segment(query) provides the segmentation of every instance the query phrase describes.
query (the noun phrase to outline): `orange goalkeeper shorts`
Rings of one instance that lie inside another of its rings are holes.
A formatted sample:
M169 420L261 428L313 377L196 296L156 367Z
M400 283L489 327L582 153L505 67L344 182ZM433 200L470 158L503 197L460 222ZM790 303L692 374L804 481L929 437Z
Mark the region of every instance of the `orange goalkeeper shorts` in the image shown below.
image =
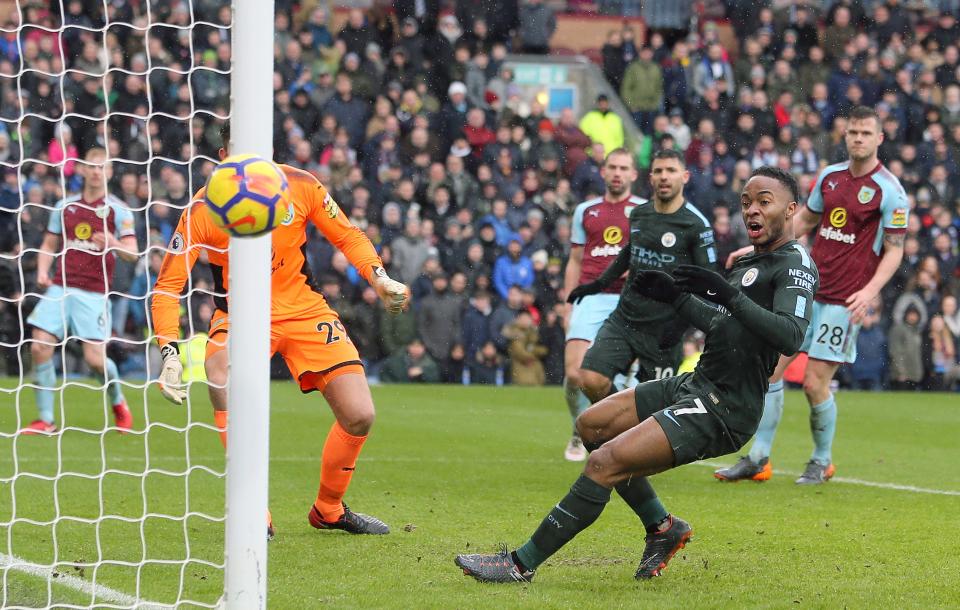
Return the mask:
M357 350L335 312L328 310L309 318L271 322L271 356L278 352L282 355L293 377L298 380L302 392L323 391L332 380L344 374L353 373L364 374L364 370ZM206 357L209 358L226 347L229 328L229 315L218 309L211 320L208 343L206 347Z

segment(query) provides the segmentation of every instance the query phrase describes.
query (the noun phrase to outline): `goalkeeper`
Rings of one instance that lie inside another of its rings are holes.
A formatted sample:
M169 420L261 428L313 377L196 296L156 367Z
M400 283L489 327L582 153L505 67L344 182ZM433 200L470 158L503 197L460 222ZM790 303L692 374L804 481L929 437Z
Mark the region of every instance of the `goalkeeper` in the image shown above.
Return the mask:
M319 492L308 514L309 523L317 529L338 529L357 534L389 534L389 527L377 518L353 512L342 501L351 480L358 456L375 419L375 409L360 358L339 318L311 283L312 277L304 253L307 223L312 222L330 243L339 248L377 292L389 312L398 313L406 307L410 295L406 286L389 278L369 239L346 218L325 188L312 174L281 164L291 189L291 208L281 225L272 234L272 254L271 353L280 352L303 393L320 391L336 417L324 444L321 462ZM215 421L221 432L221 440L226 448L228 354L226 348L229 326L227 289L229 236L214 225L204 208L202 188L180 219L161 268L152 300L153 325L163 359L159 381L162 394L176 404L182 404L186 397L178 351L180 294L200 253L205 251L214 275L216 312L211 320L205 362ZM229 125L223 129L223 143L229 142ZM268 536L274 535L268 516ZM229 153L221 148L221 160Z

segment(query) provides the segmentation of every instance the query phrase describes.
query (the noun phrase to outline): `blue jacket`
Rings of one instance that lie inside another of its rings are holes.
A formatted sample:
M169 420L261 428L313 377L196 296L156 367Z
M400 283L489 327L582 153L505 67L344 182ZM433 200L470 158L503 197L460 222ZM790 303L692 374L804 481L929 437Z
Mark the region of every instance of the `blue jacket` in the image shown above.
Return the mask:
M503 299L507 299L509 288L514 285L524 288L530 287L533 283L535 275L532 262L528 257L521 256L515 261L511 259L509 255L503 255L497 260L494 268L493 281L496 290Z

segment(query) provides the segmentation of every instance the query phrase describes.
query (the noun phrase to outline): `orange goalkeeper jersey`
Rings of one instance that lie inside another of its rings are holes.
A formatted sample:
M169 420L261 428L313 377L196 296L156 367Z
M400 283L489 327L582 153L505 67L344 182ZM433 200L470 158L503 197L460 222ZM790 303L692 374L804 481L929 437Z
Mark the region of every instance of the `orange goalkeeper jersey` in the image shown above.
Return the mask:
M271 283L272 287L271 314L273 321L304 318L331 310L325 300L312 285L312 276L305 255L307 221L313 222L327 239L344 254L365 279L371 280L374 267L382 267L382 262L366 235L348 220L322 184L310 173L285 165L279 165L287 178L291 192L291 208L281 225L272 232ZM181 217L164 259L153 293L151 308L155 335L161 346L179 338L179 298L201 251L205 252L213 272L216 307L227 312L228 262L229 235L215 225L205 207L202 188Z

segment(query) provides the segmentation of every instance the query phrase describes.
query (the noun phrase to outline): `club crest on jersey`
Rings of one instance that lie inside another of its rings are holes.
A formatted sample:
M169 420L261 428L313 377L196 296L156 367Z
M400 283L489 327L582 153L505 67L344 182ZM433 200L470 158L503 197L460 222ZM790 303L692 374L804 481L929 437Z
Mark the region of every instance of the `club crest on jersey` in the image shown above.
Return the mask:
M608 244L612 245L619 244L623 237L623 232L618 226L610 226L603 230L603 240Z
M676 237L674 233L670 232L667 232L662 235L661 242L664 247L671 247L675 245L676 241Z
M174 254L178 254L183 252L185 244L183 236L180 232L176 232L172 238L169 246L169 250Z
M110 211L109 206L105 205L100 207L95 210L95 215L101 219L105 219L109 215Z
M846 225L847 217L847 211L843 208L836 208L830 212L829 218L830 224L834 227L839 229Z
M873 198L877 190L866 186L862 186L857 195L859 203L864 204L868 204Z
M281 225L285 226L289 226L293 221L295 217L295 212L294 207L291 203L287 208L287 212L281 222ZM326 210L326 203L325 208Z
M92 234L92 230L91 225L85 222L80 222L82 223L77 224L74 231L76 238L82 240L86 240L90 238Z
M747 270L742 277L741 281L741 285L745 287L752 285L755 282L759 275L759 270L755 267Z

